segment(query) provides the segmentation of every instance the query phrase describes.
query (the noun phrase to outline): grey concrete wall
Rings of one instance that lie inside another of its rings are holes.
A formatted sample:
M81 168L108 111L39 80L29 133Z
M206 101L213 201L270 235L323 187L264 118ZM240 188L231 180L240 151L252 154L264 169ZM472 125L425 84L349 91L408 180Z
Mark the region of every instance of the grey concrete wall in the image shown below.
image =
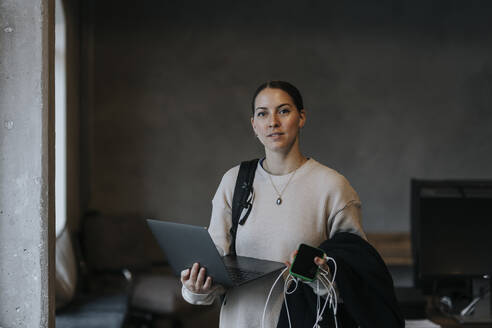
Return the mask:
M54 20L53 2L49 0L29 1L0 0L0 211L0 327L13 328L54 327L54 300L52 292L54 272L54 186L53 127L54 119L51 107L53 103L53 78Z
M492 4L487 1L390 1L372 2L358 1L251 1L239 3L222 1L147 2L121 1L117 6L103 1L93 2L85 21L91 23L93 47L89 56L93 63L84 113L88 132L85 140L88 206L109 213L128 212L204 225L208 223L213 195L223 173L242 160L262 156L262 149L253 136L249 121L251 95L258 84L268 79L285 79L298 86L304 96L309 121L301 134L304 153L343 173L358 191L363 202L364 226L367 231L409 231L409 178L492 178L492 93Z

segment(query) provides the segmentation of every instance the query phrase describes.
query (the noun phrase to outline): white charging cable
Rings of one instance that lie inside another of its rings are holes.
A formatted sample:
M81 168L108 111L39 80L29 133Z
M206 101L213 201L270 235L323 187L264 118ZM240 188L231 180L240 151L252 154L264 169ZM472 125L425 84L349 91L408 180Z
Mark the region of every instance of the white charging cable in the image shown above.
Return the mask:
M288 268L287 266L279 275L276 279L270 290L269 294L268 294L264 309L262 317L262 323L261 327L264 328L264 322L267 306L268 303L274 288L278 281L287 270ZM290 318L289 320L289 325L290 323ZM289 326L290 328L290 325Z
M330 308L332 308L336 328L338 327L337 318L336 318L338 302L337 301L337 296L334 284L337 271L337 265L334 259L325 255L324 258L327 262L331 261L334 267L331 279L329 279L330 273L319 266L319 269L316 282L317 293L317 302L316 319L313 328L318 328L318 323L322 320L322 316L328 303ZM292 328L286 295L294 293L298 286L298 279L290 275L289 274L284 283L284 301L289 324L289 328ZM264 328L264 324L267 306L274 288L281 277L287 271L288 267L286 267L278 276L272 286L267 297L262 317L262 322L261 327ZM321 306L319 291L319 283L321 282L327 291L326 299L322 307ZM293 280L295 284L294 290L288 291L289 286Z
M336 315L337 315L338 300L336 290L334 284L337 272L337 264L334 258L325 255L324 259L328 262L327 263L331 261L333 264L333 272L331 280L329 278L329 272L320 267L319 268L321 272L319 275L319 279L328 291L326 298L325 304L329 299L329 307L331 307L334 315L335 327L338 327L337 319ZM321 311L321 314L324 313L324 307ZM327 287L326 283L329 285ZM317 324L315 322L315 327Z

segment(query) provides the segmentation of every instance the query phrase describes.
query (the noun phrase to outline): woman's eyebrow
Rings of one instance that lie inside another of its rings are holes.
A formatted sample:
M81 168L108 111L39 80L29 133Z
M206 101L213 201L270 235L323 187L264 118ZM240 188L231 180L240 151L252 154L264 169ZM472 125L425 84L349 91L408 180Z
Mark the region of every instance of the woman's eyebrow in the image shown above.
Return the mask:
M279 105L276 107L278 109L283 106L290 106L292 105L288 103L284 103ZM258 107L254 110L256 111L261 109L262 110L266 110L269 108L261 106L259 107Z

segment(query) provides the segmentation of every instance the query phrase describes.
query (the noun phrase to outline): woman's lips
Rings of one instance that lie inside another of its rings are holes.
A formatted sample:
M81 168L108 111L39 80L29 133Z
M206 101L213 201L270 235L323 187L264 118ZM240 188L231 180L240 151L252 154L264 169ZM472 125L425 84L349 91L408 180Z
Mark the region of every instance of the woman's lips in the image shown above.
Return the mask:
M273 133L266 136L268 137L277 137L282 135L285 133L277 132L275 133Z

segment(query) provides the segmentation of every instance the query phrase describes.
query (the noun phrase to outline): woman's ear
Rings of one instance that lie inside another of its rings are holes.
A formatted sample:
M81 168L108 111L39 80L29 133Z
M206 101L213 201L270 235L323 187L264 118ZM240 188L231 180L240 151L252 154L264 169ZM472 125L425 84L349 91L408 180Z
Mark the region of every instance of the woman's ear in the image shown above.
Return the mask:
M251 123L255 136L257 136L256 128L254 118L252 115L251 119Z
M300 118L299 123L299 128L303 128L306 122L306 111L305 109L301 109L300 111L299 109L299 114Z

